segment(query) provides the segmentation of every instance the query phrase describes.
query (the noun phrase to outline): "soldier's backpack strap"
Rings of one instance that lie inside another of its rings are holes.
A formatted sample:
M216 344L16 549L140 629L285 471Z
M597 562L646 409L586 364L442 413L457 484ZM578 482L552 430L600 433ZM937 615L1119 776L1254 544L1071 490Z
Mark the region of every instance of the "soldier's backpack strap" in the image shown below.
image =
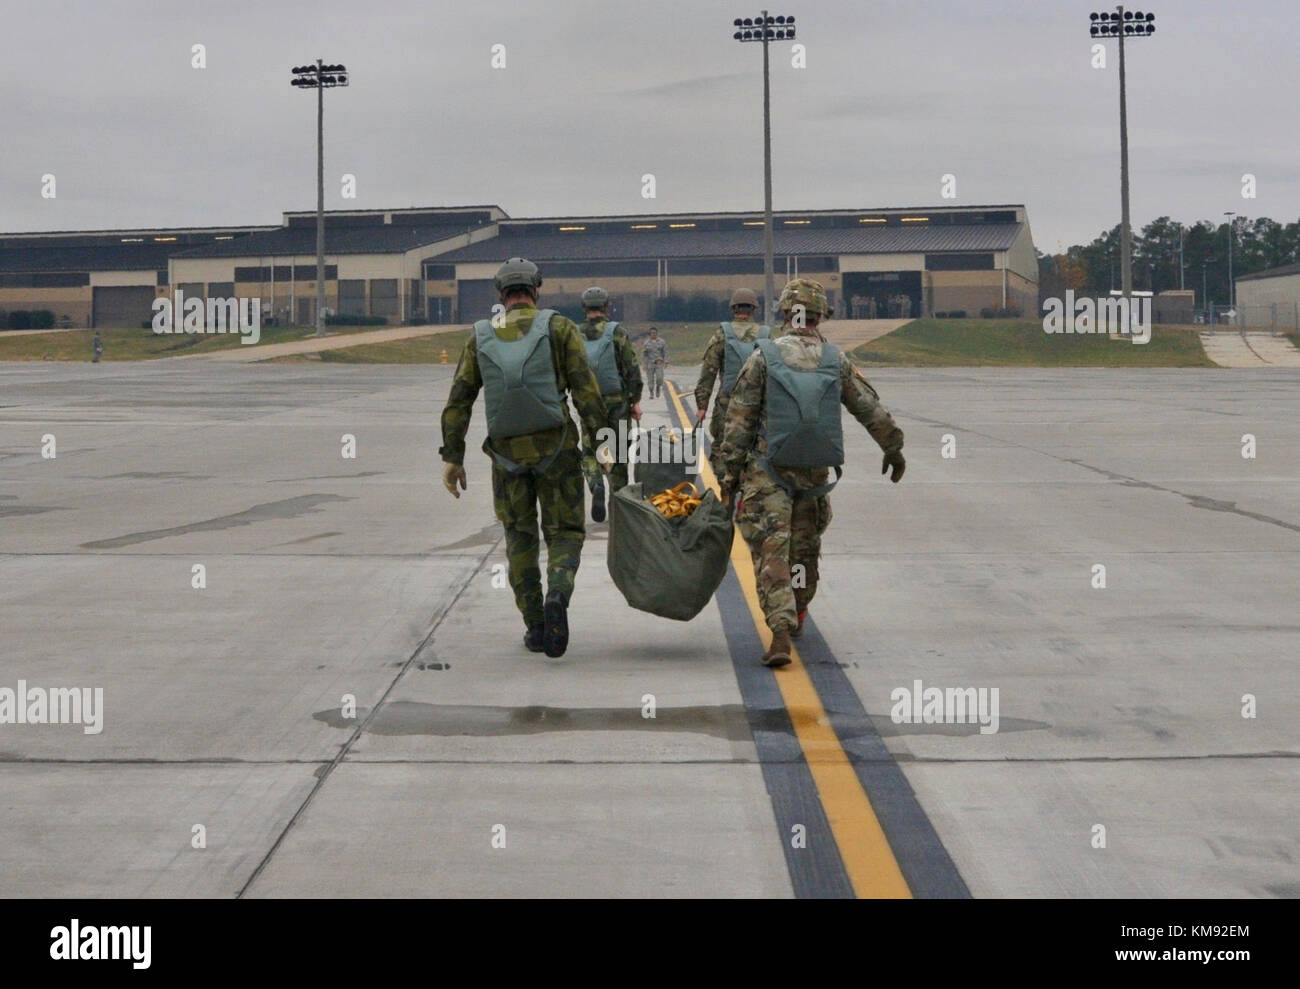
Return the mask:
M491 457L494 462L511 475L538 474L544 473L564 449L563 436L553 451L536 464L521 464L508 458L494 450L490 444L490 437L486 437L482 446L483 451ZM548 337L548 347L550 343L550 320L557 312L553 309L543 309L536 314L529 328L528 334L539 333ZM476 333L493 332L489 320L480 320L475 325ZM560 399L563 403L563 392ZM552 359L554 354L552 346Z
M764 456L755 458L773 481L795 500L821 497L828 494L839 482L843 475L842 467L838 465L831 467L835 472L835 479L808 489L799 489L779 474L768 458ZM769 372L773 361L782 362L778 346L768 338L760 338L762 342L757 344L757 348L763 353ZM839 365L839 350L831 344L823 342L820 369L828 369Z
M508 473L514 476L529 474L539 475L546 471L564 449L563 436L553 451L536 464L521 464L508 458L491 448L490 437L485 439L481 449L497 464Z

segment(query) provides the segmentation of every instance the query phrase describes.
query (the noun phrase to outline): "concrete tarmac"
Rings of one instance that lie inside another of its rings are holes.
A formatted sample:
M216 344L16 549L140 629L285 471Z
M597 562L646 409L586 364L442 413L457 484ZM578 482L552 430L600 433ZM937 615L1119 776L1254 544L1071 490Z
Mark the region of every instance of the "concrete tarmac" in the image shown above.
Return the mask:
M770 712L746 710L717 602L686 624L629 610L604 570L608 526L591 524L573 606L570 651L558 660L524 651L491 500L481 412L469 436L469 491L455 501L441 488L438 421L453 368L170 362L0 365L0 688L103 688L102 726L0 723L0 896L792 896L790 835L780 829L753 731ZM813 621L973 896L1300 896L1300 671L1300 371L1259 371L891 369L869 375L907 433L908 473L899 486L881 479L876 445L846 416L847 473L836 491ZM998 689L998 732L965 723L899 723L894 691L923 687ZM646 402L646 425L669 422L669 404ZM694 369L675 369L682 392L694 385Z

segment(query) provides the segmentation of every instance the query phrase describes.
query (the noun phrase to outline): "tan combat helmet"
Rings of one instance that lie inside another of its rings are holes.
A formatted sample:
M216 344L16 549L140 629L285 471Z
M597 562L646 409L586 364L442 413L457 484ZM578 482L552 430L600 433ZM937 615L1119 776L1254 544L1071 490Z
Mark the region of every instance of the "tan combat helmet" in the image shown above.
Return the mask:
M801 277L790 280L783 289L779 298L778 307L782 312L789 313L793 312L797 306L802 306L807 315L819 319L825 318L830 312L824 287L818 281Z
M744 306L748 306L756 310L758 305L758 299L756 294L753 290L746 288L738 288L733 294L730 301L730 308L734 311L737 307Z

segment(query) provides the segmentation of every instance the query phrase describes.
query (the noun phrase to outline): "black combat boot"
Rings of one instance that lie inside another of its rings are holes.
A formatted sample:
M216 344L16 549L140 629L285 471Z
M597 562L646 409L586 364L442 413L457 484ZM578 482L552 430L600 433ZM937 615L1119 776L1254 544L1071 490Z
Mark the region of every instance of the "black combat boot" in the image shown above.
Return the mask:
M524 643L527 649L533 652L542 652L544 648L544 624L540 623L529 625L524 636Z
M545 655L552 658L562 656L566 650L569 634L567 619L567 602L562 592L554 589L548 592L544 606L544 623L543 642Z
M598 471L597 475L589 482L592 497L591 510L592 521L599 523L604 522L606 518L606 489L603 471Z

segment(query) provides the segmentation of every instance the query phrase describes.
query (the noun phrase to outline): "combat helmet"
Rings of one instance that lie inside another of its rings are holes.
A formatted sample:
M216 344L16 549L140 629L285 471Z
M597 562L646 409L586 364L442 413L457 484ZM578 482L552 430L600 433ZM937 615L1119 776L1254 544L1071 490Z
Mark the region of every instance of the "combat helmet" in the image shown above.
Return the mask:
M536 264L524 258L515 257L507 259L498 269L494 278L494 285L498 292L504 292L511 288L526 287L536 291L542 284L542 278Z
M598 286L593 286L586 289L581 296L582 306L587 309L598 309L603 310L608 306L609 300L609 295L607 291Z
M752 290L748 288L738 288L733 294L730 301L730 308L734 309L739 306L748 306L757 309L758 305L758 298L756 293Z
M824 287L817 281L801 277L790 280L782 290L777 307L784 312L792 312L797 305L802 305L807 314L820 318L828 315L830 311Z

